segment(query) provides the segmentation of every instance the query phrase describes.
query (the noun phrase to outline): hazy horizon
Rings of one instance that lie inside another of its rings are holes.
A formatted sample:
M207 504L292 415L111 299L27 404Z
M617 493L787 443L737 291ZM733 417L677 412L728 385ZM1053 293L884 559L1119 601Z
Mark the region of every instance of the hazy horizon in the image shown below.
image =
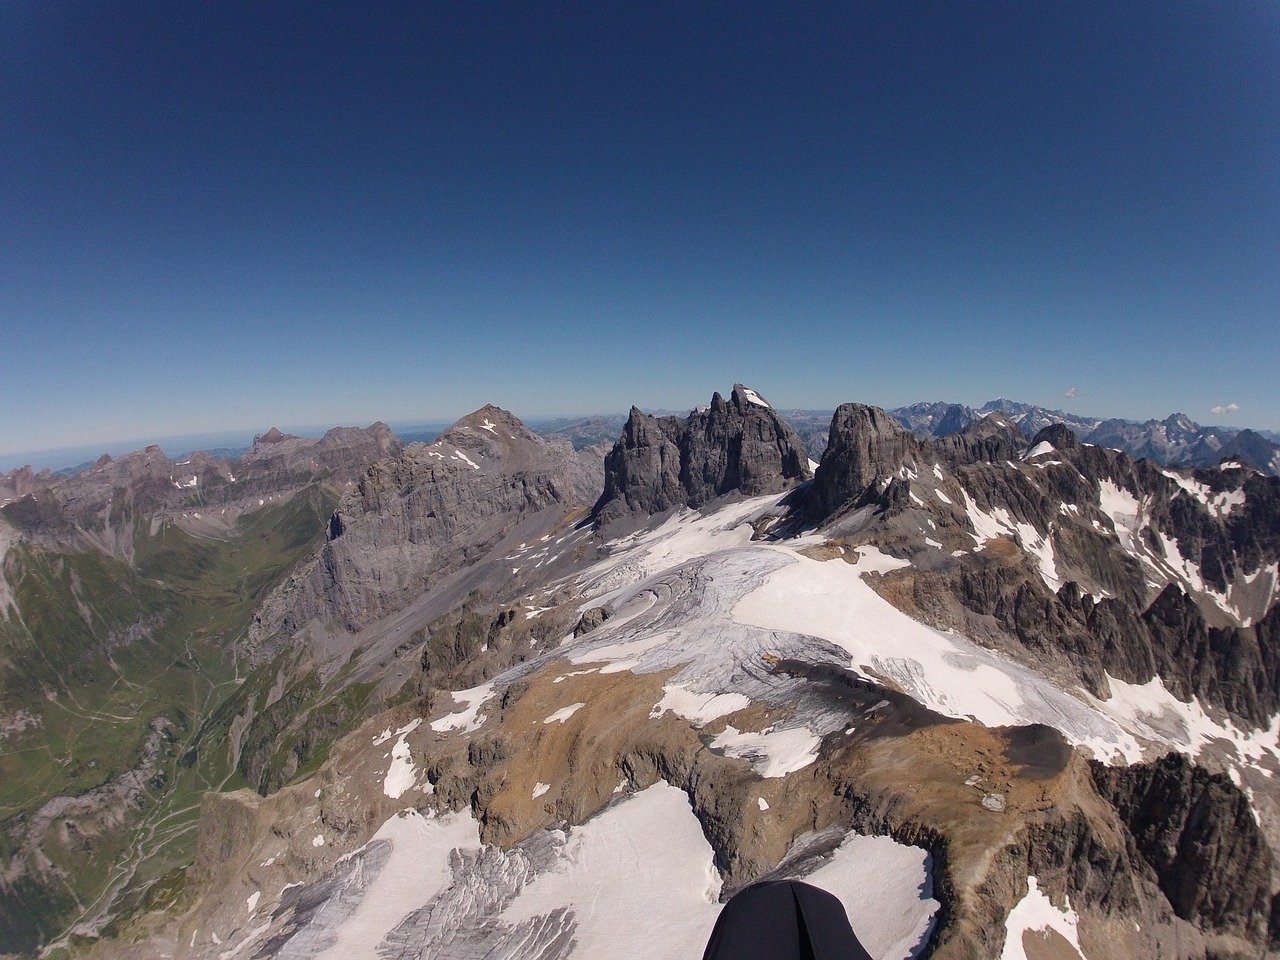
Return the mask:
M0 451L87 446L104 437L162 437L241 430L245 424L448 420L490 402L518 412L693 406L741 379L790 407L821 409L852 399L892 408L935 395L975 405L993 395L1141 420L1183 412L1198 422L1280 430L1280 177L1280 4L985 3L720 5L683 3L487 6L450 1L373 8L328 0L218 6L10 2L0 8L0 260Z
M113 440L28 451L0 452L0 474L29 465L36 472L47 468L56 472L90 463L104 454L116 457L157 444L170 460L197 451L249 447L256 435L265 433L273 427L287 434L317 438L333 427L367 427L378 421L386 423L398 436L413 431L441 431L473 411L468 410L448 418L376 418L365 422L349 421L299 424L273 423L265 427L189 433L157 437ZM1239 426L1198 419L1183 411L1171 411L1159 417L1136 418L1114 413L1100 413L1071 406L1074 398L1064 398L1060 404L1042 407L1087 418L1127 420L1141 422L1183 414L1205 427L1220 426L1243 430L1249 425ZM574 420L595 417L625 417L629 405L622 409L556 414L527 414L517 410L508 410L524 422L535 425L560 420ZM641 408L652 414L677 414L706 405L715 391L728 397L730 386L712 388L699 402L680 407L667 405ZM1028 403L1020 398L997 395L972 403L940 399L919 399L884 409L894 409L914 403L960 403L975 409L1000 399ZM766 389L759 391L784 415L788 412L824 413L833 411L839 405L812 407L776 403ZM859 397L842 402L868 402Z

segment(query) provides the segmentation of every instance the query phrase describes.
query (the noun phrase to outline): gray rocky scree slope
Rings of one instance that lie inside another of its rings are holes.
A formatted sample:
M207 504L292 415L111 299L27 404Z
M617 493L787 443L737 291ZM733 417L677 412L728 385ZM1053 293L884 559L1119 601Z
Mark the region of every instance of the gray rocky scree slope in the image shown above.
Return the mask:
M401 608L438 577L486 555L522 517L553 506L566 515L579 505L590 503L598 488L599 450L575 452L568 441L549 441L533 433L508 411L489 405L459 420L431 444L411 443L398 457L382 459L370 466L353 491L346 495L330 520L328 538L319 554L296 574L294 586L270 598L251 634L251 641L294 631L314 619L356 631Z
M622 436L605 459L604 490L592 513L600 527L629 516L647 516L677 507L701 507L717 497L736 491L751 496L783 491L811 477L804 444L789 425L753 391L735 383L729 401L714 393L709 408L694 411L686 418L648 416L633 406Z

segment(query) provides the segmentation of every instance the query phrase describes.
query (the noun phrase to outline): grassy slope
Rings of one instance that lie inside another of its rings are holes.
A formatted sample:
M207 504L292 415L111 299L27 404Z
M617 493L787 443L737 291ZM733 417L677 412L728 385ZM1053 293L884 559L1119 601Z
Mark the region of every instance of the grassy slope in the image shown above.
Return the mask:
M147 884L191 860L200 792L222 786L231 774L224 751L191 751L192 740L211 711L239 689L235 665L225 653L230 641L243 634L260 599L318 542L337 497L327 488L311 487L282 506L263 509L243 518L234 536L224 541L197 540L171 525L136 541L136 569L93 553L61 554L25 545L12 553L8 578L13 585L21 618L0 619L0 717L25 711L42 722L0 741L0 862L9 862L33 814L52 798L112 790L117 777L138 765L149 738L159 748L146 783L130 794L123 826L114 828L81 814L69 833L62 818L55 819L42 848L55 867L39 879L0 888L0 951L25 951L60 934L74 918L95 915L120 893L125 906L136 903Z

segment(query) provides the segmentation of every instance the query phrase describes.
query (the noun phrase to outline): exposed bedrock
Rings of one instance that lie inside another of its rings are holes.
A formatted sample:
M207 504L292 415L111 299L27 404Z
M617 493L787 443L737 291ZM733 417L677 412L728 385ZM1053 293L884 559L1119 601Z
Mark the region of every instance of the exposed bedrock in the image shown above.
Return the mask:
M680 506L697 508L722 495L737 492L750 496L781 492L810 477L806 447L789 424L751 390L736 384L728 401L715 393L708 408L692 412L687 418L650 416L633 407L622 436L605 460L605 486L592 514L599 527L629 515L647 516Z
M923 443L881 408L852 403L840 405L833 416L827 450L817 471L808 498L807 513L812 520L821 522L848 506L856 506L869 495L876 480L894 477L904 464L917 462L925 448Z
M403 607L436 579L482 558L523 520L546 509L557 513L547 523L592 500L598 487L598 463L591 450L575 452L567 441L542 439L507 411L489 405L450 426L432 445L412 444L397 457L379 460L367 469L356 488L344 498L329 523L328 538L319 555L298 573L296 586L269 599L254 635L264 637L301 628L313 618L356 630Z
M1130 835L1134 849L1149 867L1176 915L1204 929L1240 936L1258 944L1267 939L1272 908L1271 885L1272 854L1252 814L1248 798L1225 776L1204 771L1181 754L1170 754L1155 763L1113 768L1094 762L1090 764L1094 782L1102 796L1114 806Z

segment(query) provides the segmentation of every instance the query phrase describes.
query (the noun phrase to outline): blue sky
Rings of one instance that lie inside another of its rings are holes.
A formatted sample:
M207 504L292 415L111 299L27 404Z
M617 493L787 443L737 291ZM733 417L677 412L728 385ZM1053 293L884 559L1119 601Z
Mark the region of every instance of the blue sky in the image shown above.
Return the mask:
M848 399L888 406L929 398L978 404L998 394L1085 413L1143 419L1182 410L1198 421L1280 429L1280 5L1272 3L643 3L171 3L8 0L0 19L0 452L294 424L448 420L491 401L526 417L692 405L743 380L782 407L831 407Z

